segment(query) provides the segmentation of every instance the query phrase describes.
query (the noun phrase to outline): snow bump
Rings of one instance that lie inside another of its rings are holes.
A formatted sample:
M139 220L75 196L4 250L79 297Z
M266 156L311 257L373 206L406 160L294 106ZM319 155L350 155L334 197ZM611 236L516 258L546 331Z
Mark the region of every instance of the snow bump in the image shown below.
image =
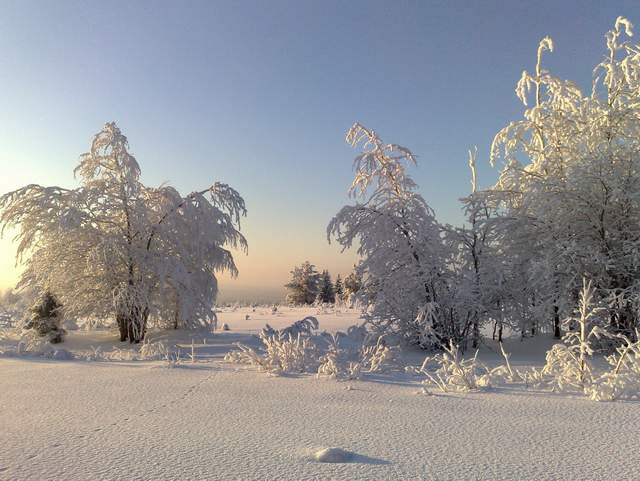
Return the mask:
M314 453L313 457L315 461L325 463L344 463L348 462L352 459L353 455L349 452L339 448L323 448Z

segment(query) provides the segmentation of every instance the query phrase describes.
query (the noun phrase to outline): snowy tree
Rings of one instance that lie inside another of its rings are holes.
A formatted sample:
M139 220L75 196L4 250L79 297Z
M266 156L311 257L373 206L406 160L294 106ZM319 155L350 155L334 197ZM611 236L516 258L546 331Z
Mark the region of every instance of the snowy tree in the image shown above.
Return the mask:
M333 304L336 300L336 293L329 273L327 270L323 270L319 278L318 287L318 295L320 302L325 303L329 303Z
M344 281L344 292L345 300L347 300L351 297L355 296L359 292L362 287L362 278L358 273L356 268L354 265L354 271L347 276Z
M27 306L27 302L26 297L23 293L19 292L14 289L5 289L0 295L0 308L8 313L16 314L21 311L25 310Z
M346 141L354 147L362 147L363 152L354 159L356 175L349 192L358 202L343 207L327 226L328 241L334 239L345 249L357 244L357 252L361 258L356 270L364 281L358 297L365 303L371 305L370 322L379 329L396 332L411 342L420 342L422 335L446 336L446 329L437 318L419 319L418 313L426 306L436 308L438 300L437 284L443 258L443 246L440 227L436 222L433 212L416 190L416 185L406 172L406 164L415 164L415 155L407 148L394 144L385 144L375 132L357 123L347 133Z
M307 261L296 267L291 271L291 281L284 286L288 289L287 301L292 304L313 304L317 299L319 291L319 283L320 277L314 265Z
M19 283L21 287L53 291L64 306L66 314L90 323L97 320L116 320L122 341L140 342L144 337L149 320L166 327L208 325L215 317L213 307L218 289L216 272L229 271L233 275L238 273L229 248L246 249L246 241L239 230L240 217L247 214L242 197L226 184L215 183L207 189L184 196L170 186L148 187L141 183L139 162L128 152L128 142L115 123L108 123L94 138L89 152L82 155L75 171L80 180L80 187L73 189L29 185L0 197L0 221L4 228L18 228L18 260L25 260L26 268Z
M51 293L47 291L38 299L36 303L31 309L31 317L23 324L23 329L28 330L33 330L38 336L46 338L47 341L53 344L62 342L66 331L63 329L61 320L62 316L61 311L62 307Z
M345 290L344 288L344 284L340 275L341 274L337 274L333 289L335 294L336 301L343 301L344 299Z
M542 53L553 50L553 42L547 37L540 42L535 73L524 72L515 90L526 107L523 119L511 123L497 134L492 145L492 161L502 161L500 177L494 191L504 213L505 248L519 248L524 276L514 277L513 291L519 290L526 284L528 292L521 301L549 317L556 336L560 336L560 319L567 316L578 298L582 277L592 280L598 298L606 300L609 307L610 329L633 337L638 323L640 284L640 175L640 48L627 40L632 34L632 24L620 16L606 36L607 55L595 69L591 93L585 96L574 83L556 78L542 67ZM529 108L531 90L534 98Z
M461 227L445 226L445 241L448 246L449 258L446 263L447 276L448 280L445 299L440 303L446 302L448 312L456 318L454 322L459 326L459 330L454 337L460 342L465 342L469 336L472 341L472 348L478 348L481 325L491 317L499 318L501 297L499 288L501 271L498 260L497 250L498 246L493 220L496 214L490 195L477 189L476 166L477 150L469 151L469 164L471 172L471 194L461 199L468 223Z

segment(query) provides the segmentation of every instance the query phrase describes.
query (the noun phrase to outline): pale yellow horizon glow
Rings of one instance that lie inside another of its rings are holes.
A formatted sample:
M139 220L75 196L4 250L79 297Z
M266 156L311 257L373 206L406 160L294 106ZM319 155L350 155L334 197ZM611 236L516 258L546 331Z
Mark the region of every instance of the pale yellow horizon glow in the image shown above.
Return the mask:
M285 293L284 285L289 279L290 272L294 266L308 260L320 270L328 269L334 279L339 273L343 277L351 271L356 260L353 252L341 253L339 247L334 244L330 245L322 238L313 239L306 235L288 235L286 240L267 233L263 239L257 239L248 234L250 244L248 256L241 252L233 252L239 272L238 278L232 278L227 272L218 276L221 301L241 299L251 300L252 296L260 299ZM16 243L12 241L16 231L6 231L0 242L0 291L13 288L18 281L23 268L20 264L16 265Z
M356 254L352 251L341 253L339 246L327 242L325 229L330 218L339 208L334 198L326 213L316 211L312 214L299 210L284 211L281 203L274 203L272 199L254 198L255 189L239 187L240 193L247 192L248 217L242 219L241 230L250 245L248 255L238 252L233 253L240 273L234 280L227 274L218 275L221 302L240 297L244 300L250 300L253 295L262 298L268 293L270 298L284 293L284 286L293 267L307 260L315 265L319 270L328 269L332 276L349 274L356 260ZM78 152L82 152L85 144L80 138L76 144L67 147L64 153L48 153L40 143L30 143L19 137L14 136L5 138L7 145L0 152L0 162L3 174L0 178L0 195L31 183L69 187L77 185L77 179L73 178L74 158ZM19 279L22 267L15 265L16 246L11 241L16 231L5 231L0 243L0 290L12 288ZM147 166L151 179L144 179L147 184L156 185L162 182L150 164L142 162L143 173ZM141 154L141 159L153 156ZM176 175L176 172L168 172L168 176Z

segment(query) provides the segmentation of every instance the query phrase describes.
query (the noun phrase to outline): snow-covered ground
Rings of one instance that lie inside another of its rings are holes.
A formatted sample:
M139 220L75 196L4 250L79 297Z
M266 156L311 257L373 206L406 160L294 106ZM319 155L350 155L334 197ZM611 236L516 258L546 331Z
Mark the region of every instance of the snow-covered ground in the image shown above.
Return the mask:
M164 362L111 362L53 361L26 357L0 359L0 480L47 479L83 480L92 479L192 479L247 480L278 479L311 480L336 479L638 479L640 452L637 447L640 404L632 402L599 403L562 394L502 387L486 393L419 395L419 378L400 372L367 376L361 381L340 382L308 376L271 377L245 367L224 363L221 359L236 341L247 342L266 322L279 329L308 314L317 315L322 329L340 330L358 321L357 311L318 314L316 310L284 309L274 315L268 308L246 308L220 313L220 325L227 322L232 330L213 334L180 331L151 334L183 345L186 354L194 337L199 360L169 370ZM116 345L113 331L71 332L63 347L79 355L99 345L106 353ZM552 340L526 341L512 359L515 364L543 364L544 350ZM348 463L318 463L313 456L319 449L337 447L353 453ZM497 358L486 345L481 354L488 363ZM406 362L417 362L423 354L415 352L406 354Z

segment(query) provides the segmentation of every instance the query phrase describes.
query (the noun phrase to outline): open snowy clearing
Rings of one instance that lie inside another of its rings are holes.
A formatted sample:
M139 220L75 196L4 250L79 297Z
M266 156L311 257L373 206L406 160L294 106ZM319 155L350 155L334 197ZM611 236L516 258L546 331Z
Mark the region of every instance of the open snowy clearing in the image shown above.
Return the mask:
M637 429L640 424L640 406L633 402L598 403L561 394L501 387L487 393L420 395L419 378L401 372L365 376L364 380L339 382L307 376L271 377L248 368L225 363L221 359L236 341L246 342L267 321L277 329L316 310L283 309L278 315L267 309L244 308L220 314L219 323L229 323L231 331L208 335L197 343L198 360L169 370L164 362L111 362L53 361L34 358L0 358L0 479L164 479L298 479L637 479L640 454L637 448ZM79 354L98 342L104 350L115 344L113 332L72 332L63 347ZM539 339L521 347L512 359L516 366L534 362L541 365L551 339ZM357 321L357 311L318 314L321 328L343 329ZM316 462L314 455L328 447L338 447L351 454L345 463ZM189 345L192 332L176 331L171 339ZM498 359L487 347L481 352L487 363ZM406 362L420 362L422 353L408 353Z

